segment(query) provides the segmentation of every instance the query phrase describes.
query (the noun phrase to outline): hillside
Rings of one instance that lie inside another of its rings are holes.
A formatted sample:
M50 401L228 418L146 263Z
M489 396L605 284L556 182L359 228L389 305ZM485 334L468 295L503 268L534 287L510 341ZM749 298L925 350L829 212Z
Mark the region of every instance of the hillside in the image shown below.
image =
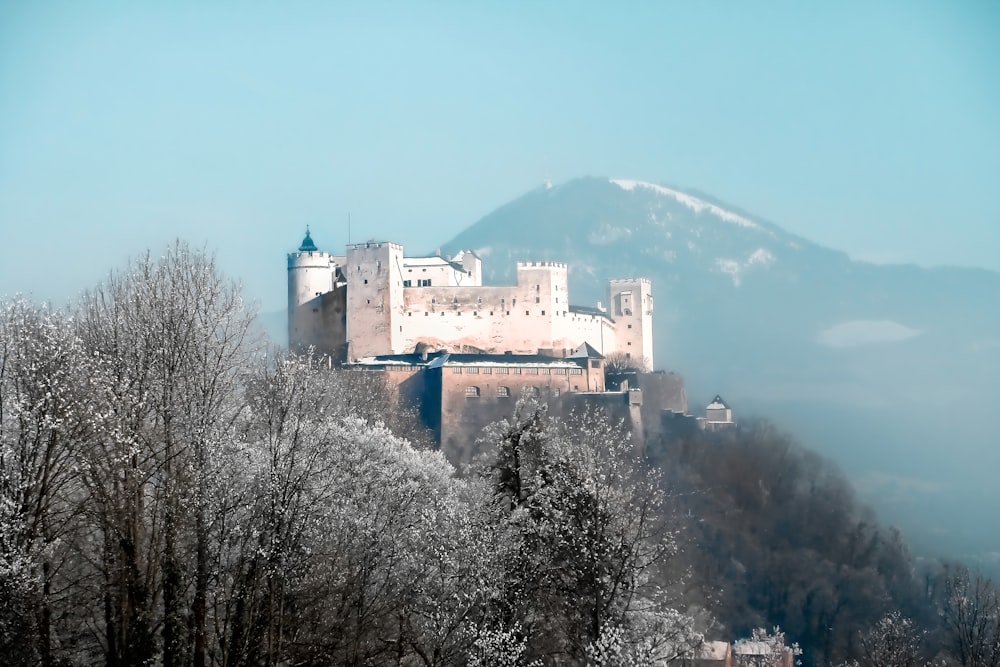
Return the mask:
M539 188L495 210L442 246L443 253L471 247L483 256L486 280L495 284L513 281L514 260L539 259L569 262L572 299L581 305L604 299L603 280L613 276L649 276L654 282L657 365L686 375L692 405L719 392L744 416L762 413L784 425L839 463L885 518L900 524L921 549L975 558L1000 551L1000 517L977 509L997 505L990 472L1000 466L994 426L983 411L998 398L997 380L1000 376L1000 274L976 269L877 265L854 261L844 253L814 244L754 215L700 193L631 180L584 177L555 187Z

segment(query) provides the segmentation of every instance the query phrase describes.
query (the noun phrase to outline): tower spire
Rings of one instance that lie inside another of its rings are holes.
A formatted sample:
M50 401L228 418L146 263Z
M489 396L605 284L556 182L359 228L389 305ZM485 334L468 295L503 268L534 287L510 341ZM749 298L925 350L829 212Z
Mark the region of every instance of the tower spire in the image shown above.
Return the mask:
M301 245L298 250L301 252L314 252L318 250L317 246L316 246L311 237L309 226L307 225L306 233Z

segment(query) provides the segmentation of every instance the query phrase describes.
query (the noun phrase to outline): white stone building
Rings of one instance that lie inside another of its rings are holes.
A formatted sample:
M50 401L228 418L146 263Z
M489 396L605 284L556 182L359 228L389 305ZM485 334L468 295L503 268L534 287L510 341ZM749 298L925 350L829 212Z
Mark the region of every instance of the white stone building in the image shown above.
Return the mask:
M571 305L568 287L568 266L558 262L518 262L515 286L483 286L481 260L473 251L463 251L454 257L405 257L401 245L389 242L372 242L347 245L345 256L335 256L317 249L308 231L298 251L288 255L288 328L290 349L302 352L311 347L340 361L429 350L491 354L539 354L562 358L586 342L603 355L619 352L653 364L652 339L653 296L648 278L609 280L609 310Z

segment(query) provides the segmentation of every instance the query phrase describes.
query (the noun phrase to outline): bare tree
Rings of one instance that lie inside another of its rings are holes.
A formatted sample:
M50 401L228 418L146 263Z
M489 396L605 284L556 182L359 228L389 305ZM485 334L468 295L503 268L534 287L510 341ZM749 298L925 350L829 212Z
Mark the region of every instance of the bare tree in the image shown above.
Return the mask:
M1000 595L993 581L979 574L973 574L965 566L947 566L945 573L944 624L956 657L964 667L997 667L1000 663Z

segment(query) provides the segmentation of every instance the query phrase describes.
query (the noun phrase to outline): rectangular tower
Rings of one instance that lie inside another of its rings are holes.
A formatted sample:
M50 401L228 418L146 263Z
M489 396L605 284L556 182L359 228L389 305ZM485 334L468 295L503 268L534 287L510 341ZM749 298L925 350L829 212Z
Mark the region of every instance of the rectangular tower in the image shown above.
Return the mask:
M348 359L354 359L377 355L403 353L403 340L402 326L403 304L403 279L402 274L403 250L401 245L388 242L370 242L348 245L344 269L347 286L347 335Z
M654 370L652 317L653 313L653 299L650 280L645 278L615 279L609 281L609 303L610 313L615 322L616 351L624 353L637 363L644 362L648 365L648 370Z

